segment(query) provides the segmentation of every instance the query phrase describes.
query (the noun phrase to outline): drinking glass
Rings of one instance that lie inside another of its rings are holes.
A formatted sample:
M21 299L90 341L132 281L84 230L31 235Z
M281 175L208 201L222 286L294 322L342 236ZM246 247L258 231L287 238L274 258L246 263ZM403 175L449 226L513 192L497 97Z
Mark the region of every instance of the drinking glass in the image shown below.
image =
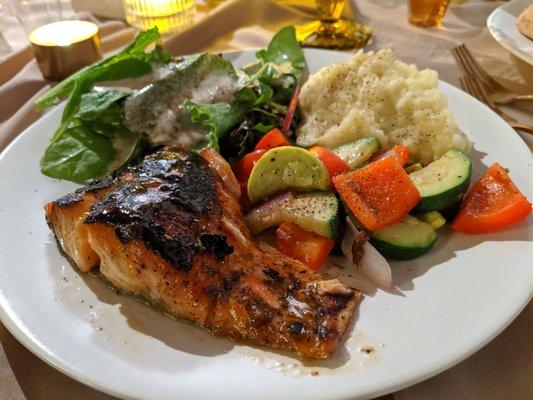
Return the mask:
M157 26L161 34L166 35L177 32L192 22L195 11L195 0L122 0L125 13L126 21L131 25L140 29L146 29Z
M11 6L17 19L27 34L31 33L35 29L43 25L62 20L63 16L62 8L60 0L8 0L8 2Z
M442 26L442 21L451 0L409 0L409 22L417 26L430 27L435 26L439 27Z
M295 27L298 40L305 46L312 47L335 48L346 48L363 47L368 41L371 35L371 32L368 26L345 19L341 17L342 12L348 0L315 0L319 19Z

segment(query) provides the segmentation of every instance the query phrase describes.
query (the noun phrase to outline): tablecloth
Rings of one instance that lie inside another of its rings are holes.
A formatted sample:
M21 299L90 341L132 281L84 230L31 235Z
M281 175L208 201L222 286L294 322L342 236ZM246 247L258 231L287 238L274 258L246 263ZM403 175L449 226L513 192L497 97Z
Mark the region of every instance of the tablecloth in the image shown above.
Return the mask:
M345 10L345 15L369 24L375 34L367 49L392 48L401 60L437 70L443 80L458 85L458 72L448 50L458 43L466 42L486 70L503 85L522 93L533 93L533 70L497 45L485 28L486 17L502 2L473 0L457 5L452 5L446 17L444 29L420 29L407 24L407 2L400 0L358 0ZM436 399L533 399L533 348L531 338L532 307L528 306L508 328L488 345L471 357L449 370L421 383L395 393L389 397L401 400ZM208 49L220 51L263 47L279 27L309 18L314 11L308 0L228 0L224 2L200 1L193 25L182 33L165 41L165 48L176 56ZM0 150L41 114L33 109L32 100L49 86L41 76L23 33L0 0ZM103 400L113 398L89 388L61 374L30 353L0 325L0 399L43 400L79 399ZM100 19L103 50L107 53L115 51L130 40L136 32L122 22ZM114 0L74 1L80 18L95 19L87 10L113 18L121 11ZM521 106L508 109L510 113L526 121L533 122L531 107ZM75 11L67 5L66 13L73 15ZM531 147L532 141L527 136L523 136Z

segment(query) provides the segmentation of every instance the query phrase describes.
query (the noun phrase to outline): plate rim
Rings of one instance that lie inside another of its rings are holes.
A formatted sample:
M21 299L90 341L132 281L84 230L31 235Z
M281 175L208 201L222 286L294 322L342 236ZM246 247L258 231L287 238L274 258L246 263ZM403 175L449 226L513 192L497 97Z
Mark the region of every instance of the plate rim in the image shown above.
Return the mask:
M48 351L44 343L42 343L26 330L22 322L12 311L6 301L0 286L0 320L11 334L26 348L45 362L62 373L75 380L92 388L116 397L126 399L136 399L141 397L132 397L124 392L120 392L112 389L71 368L70 364L61 362L54 354ZM365 398L382 395L403 389L430 378L454 366L469 357L487 344L497 336L512 322L531 300L533 292L529 292L518 307L514 307L514 312L499 323L497 328L487 334L474 346L470 346L467 351L458 352L455 357L443 358L439 364L410 379L403 379L402 375L390 378L391 384L384 386L379 389L371 389L360 395ZM496 114L487 106L467 93L452 85L440 79L438 85L443 85L449 90L460 96L466 96L470 102L475 102L506 125L509 133L513 132L520 140L521 145L528 149L527 145L517 132L510 127ZM36 120L16 137L0 154L0 164L4 158L33 128L37 124L44 119L52 117L52 113L62 106L64 101ZM332 53L341 54L347 58L350 54L339 51L312 49L305 49L305 53ZM329 398L339 400L352 400L354 395L345 390L345 395L340 394ZM239 56L240 54L253 52L254 50L224 52L223 54L231 54Z
M519 58L523 61L532 66L533 66L533 55L530 55L523 51L511 45L507 42L502 39L499 34L495 29L494 24L494 19L499 12L505 11L522 2L527 3L523 0L512 0L506 3L503 3L496 8L491 13L487 18L486 25L491 35L497 43L515 56Z

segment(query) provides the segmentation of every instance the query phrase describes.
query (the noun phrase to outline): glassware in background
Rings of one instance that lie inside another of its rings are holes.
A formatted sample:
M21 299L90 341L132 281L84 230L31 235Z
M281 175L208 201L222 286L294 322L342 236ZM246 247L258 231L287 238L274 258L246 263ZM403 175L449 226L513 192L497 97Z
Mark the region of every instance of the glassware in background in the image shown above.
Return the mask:
M78 70L99 60L102 56L98 34L98 26L92 22L76 20L65 20L65 13L69 14L69 5L60 0L7 0L10 7L32 46L35 58L44 77L51 80L61 80Z
M195 11L195 0L122 0L124 8L126 20L130 25L140 29L146 29L157 26L161 34L166 35L174 33L182 29L191 23L193 19Z
M8 2L11 6L15 16L26 33L29 34L36 28L46 24L59 21L63 19L63 12L60 0L8 0Z
M319 20L309 22L295 27L298 40L305 46L311 47L334 48L343 49L347 48L362 47L366 44L371 36L371 32L368 26L345 19L341 17L342 12L348 0L315 0L315 4L317 9Z
M410 23L418 26L427 27L437 26L438 27L442 26L442 21L451 0L409 0L409 19Z

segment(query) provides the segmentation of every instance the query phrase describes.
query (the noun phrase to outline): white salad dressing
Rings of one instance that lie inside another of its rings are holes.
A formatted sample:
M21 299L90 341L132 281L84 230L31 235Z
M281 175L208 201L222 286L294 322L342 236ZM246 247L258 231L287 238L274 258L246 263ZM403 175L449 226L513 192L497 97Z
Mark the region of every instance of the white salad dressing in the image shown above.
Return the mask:
M242 80L236 76L232 76L227 70L219 67L214 67L216 61L213 55L204 55L182 63L173 71L166 75L161 79L147 85L133 93L125 102L125 125L134 132L147 134L152 145L178 143L193 146L203 139L207 131L205 127L192 123L189 114L184 105L186 100L190 100L195 103L206 104L218 102L232 102L234 98L234 93L242 84Z

